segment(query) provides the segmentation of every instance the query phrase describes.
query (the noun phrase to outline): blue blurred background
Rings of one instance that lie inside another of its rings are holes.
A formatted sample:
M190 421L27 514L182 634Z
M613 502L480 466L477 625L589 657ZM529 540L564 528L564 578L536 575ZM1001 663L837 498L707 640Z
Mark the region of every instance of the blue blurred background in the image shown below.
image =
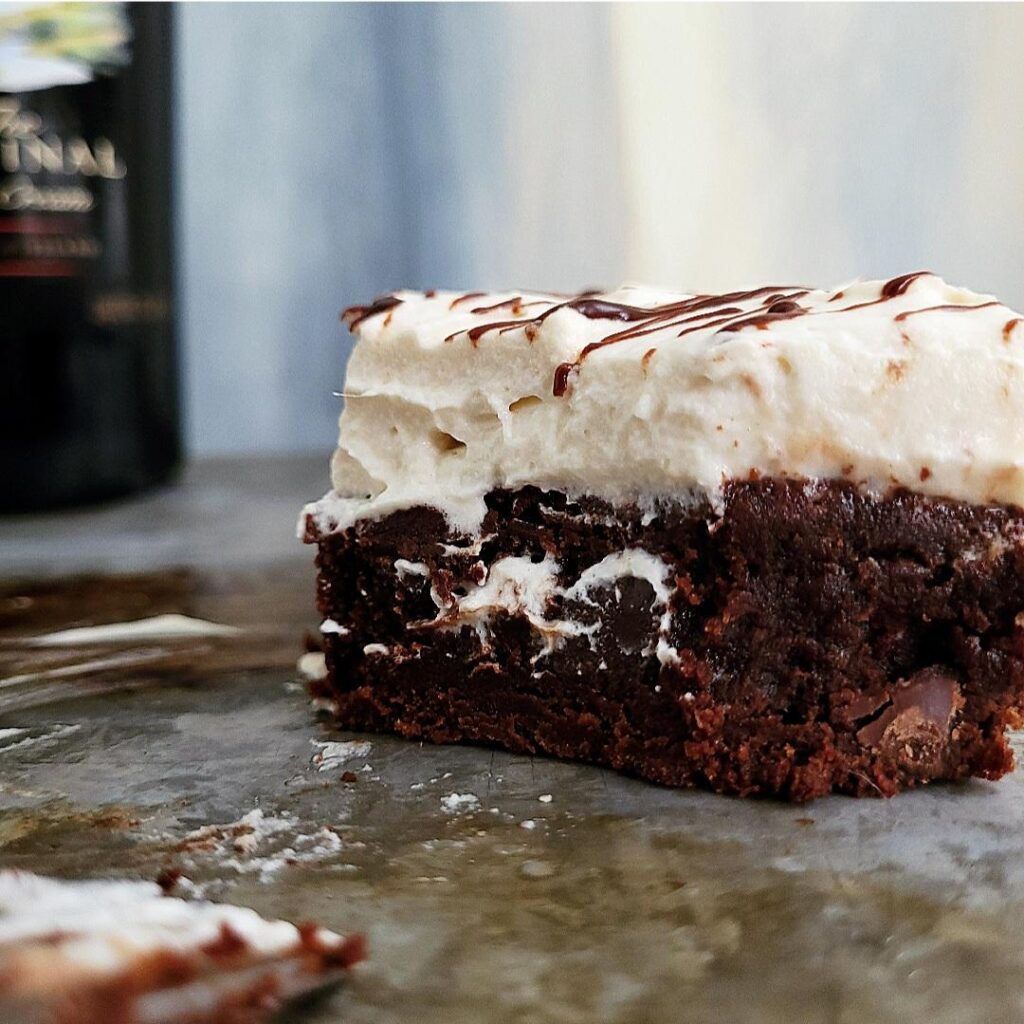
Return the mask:
M1024 5L970 4L247 5L191 4L178 7L178 153L186 440L192 455L327 449L334 439L348 340L336 317L340 307L397 287L532 287L568 290L634 279L699 291L780 279L828 286L855 276L882 277L924 268L1024 307Z

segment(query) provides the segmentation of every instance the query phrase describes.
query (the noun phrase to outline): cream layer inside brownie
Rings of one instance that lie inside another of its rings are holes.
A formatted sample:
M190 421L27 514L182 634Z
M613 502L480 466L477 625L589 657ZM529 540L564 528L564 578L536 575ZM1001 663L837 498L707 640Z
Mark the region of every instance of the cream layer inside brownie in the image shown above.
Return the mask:
M571 297L526 292L472 293L402 291L344 314L358 340L348 367L339 444L332 466L332 491L306 509L320 535L405 508L424 506L440 509L455 532L473 535L483 519L487 492L527 486L655 507L661 499L718 503L724 483L761 477L843 480L879 495L895 487L976 504L1024 502L1024 319L996 299L947 284L923 271L884 281L859 281L825 290L773 285L715 295L677 293L637 286Z

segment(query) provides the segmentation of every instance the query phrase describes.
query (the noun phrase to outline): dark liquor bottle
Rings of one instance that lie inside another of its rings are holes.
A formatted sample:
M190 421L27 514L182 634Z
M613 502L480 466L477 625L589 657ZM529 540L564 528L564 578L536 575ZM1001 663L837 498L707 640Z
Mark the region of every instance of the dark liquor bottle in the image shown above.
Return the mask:
M171 4L50 4L0 4L0 510L33 510L123 495L168 478L180 459L180 436L173 298L171 191Z

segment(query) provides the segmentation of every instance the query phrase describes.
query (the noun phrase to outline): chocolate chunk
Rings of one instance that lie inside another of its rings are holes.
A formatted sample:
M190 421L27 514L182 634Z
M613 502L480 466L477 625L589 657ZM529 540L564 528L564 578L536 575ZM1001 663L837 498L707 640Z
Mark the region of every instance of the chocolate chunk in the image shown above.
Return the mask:
M865 693L856 694L848 703L843 705L843 709L849 717L854 722L870 718L889 703L890 699L887 694L870 695Z
M905 770L912 773L932 773L939 768L948 755L954 717L964 704L958 681L950 675L935 668L926 668L900 683L892 693L891 703L878 717L858 731L857 738L862 745L879 748L894 759Z

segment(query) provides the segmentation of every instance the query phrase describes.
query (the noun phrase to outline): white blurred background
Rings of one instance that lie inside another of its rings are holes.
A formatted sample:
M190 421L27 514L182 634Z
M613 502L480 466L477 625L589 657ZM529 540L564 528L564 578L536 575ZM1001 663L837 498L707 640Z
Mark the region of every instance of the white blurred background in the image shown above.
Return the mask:
M193 455L326 449L333 443L348 340L336 317L340 307L397 287L578 289L634 279L695 291L771 281L830 285L854 277L884 277L924 268L1024 308L1024 4L807 4L182 5L178 9L179 196L187 444Z

